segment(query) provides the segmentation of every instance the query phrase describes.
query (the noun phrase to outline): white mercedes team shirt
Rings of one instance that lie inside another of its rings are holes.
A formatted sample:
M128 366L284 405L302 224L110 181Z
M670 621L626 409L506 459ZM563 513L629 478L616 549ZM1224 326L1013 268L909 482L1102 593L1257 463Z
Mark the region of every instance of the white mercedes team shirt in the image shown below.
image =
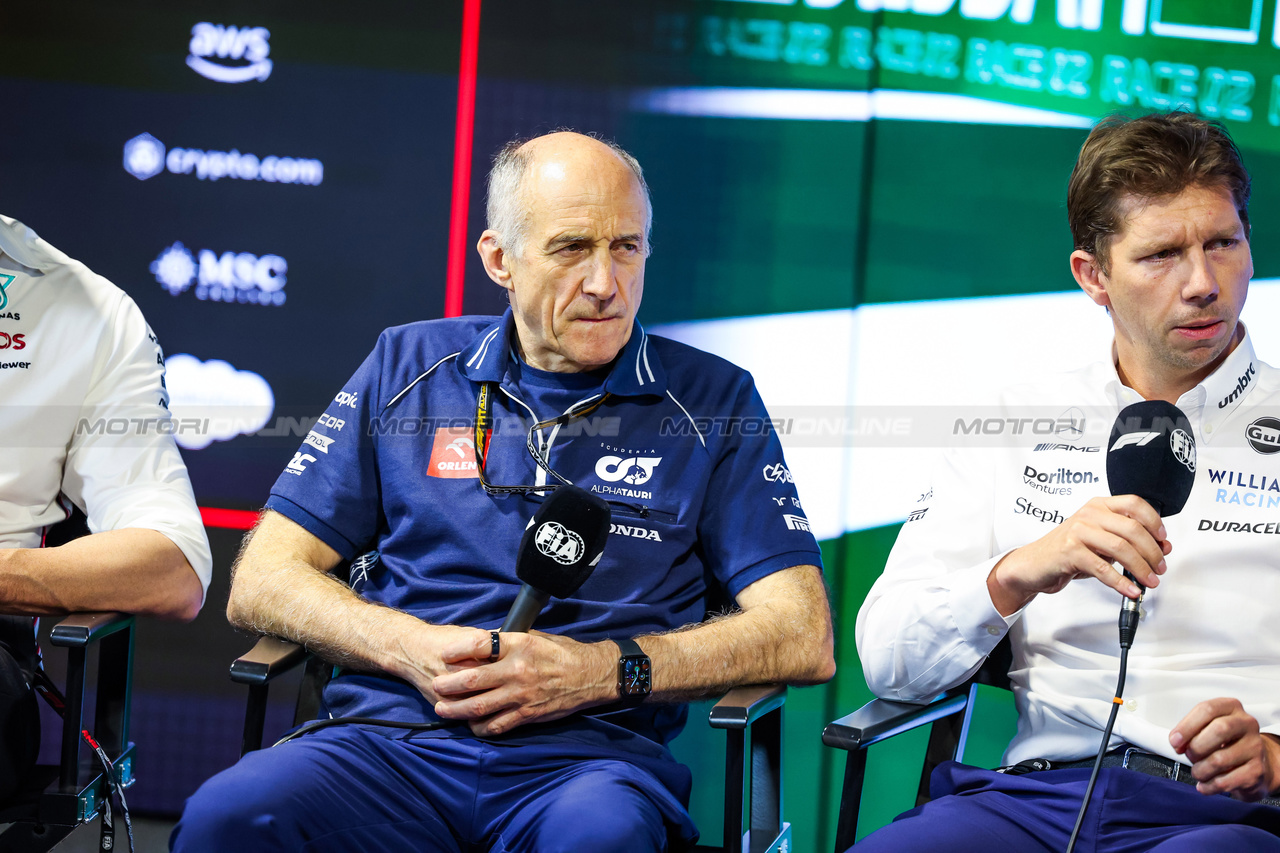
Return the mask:
M187 473L171 433L162 351L136 304L121 290L44 241L22 223L0 215L0 548L38 548L46 529L67 516L60 495L85 510L91 532L127 528L151 528L169 537L182 551L207 590L211 575L211 554Z
M1111 360L1005 393L998 407L981 418L957 418L957 446L947 451L930 487L903 528L883 572L860 609L856 641L870 689L882 698L921 702L968 678L1007 631L1015 653L1011 676L1019 717L1018 730L1004 757L1007 764L1035 757L1068 760L1094 755L1111 708L1117 679L1119 594L1095 579L1075 580L1057 594L1040 594L1027 607L1005 619L995 610L986 586L987 575L1003 555L1044 535L1093 497L1109 495L1105 463L1108 439L1118 411L1142 398L1121 383ZM1216 372L1177 401L1194 428L1197 457L1194 487L1183 511L1164 520L1172 549L1160 585L1147 593L1129 664L1124 696L1110 747L1126 743L1176 759L1167 734L1197 702L1216 697L1237 697L1267 733L1280 731L1280 371L1257 360L1248 335Z

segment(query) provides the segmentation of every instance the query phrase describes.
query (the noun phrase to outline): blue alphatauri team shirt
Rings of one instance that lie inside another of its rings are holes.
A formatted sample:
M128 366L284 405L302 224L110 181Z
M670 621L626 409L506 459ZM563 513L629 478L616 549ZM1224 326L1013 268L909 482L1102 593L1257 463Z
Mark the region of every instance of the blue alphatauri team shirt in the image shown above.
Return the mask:
M385 330L373 351L327 409L276 483L266 506L303 526L349 560L376 550L377 560L355 560L351 584L360 595L435 623L494 629L501 624L521 585L515 573L518 544L543 497L532 494L489 494L479 484L474 428L481 385L490 387L492 419L484 479L492 485L534 485L558 481L535 461L525 442L531 426L573 410L584 415L533 433L554 473L612 502L612 528L602 560L573 598L551 601L534 628L588 642L669 630L703 619L708 581L734 595L751 583L789 566L822 564L775 434L749 374L716 356L644 332L639 323L610 370L556 375L523 365L513 351L514 323L510 310L502 318L468 317L410 324ZM684 705L647 704L631 710L596 708L560 722L518 728L506 740L554 738L619 742L637 734L663 745L684 725ZM326 687L325 706L334 716L359 715L406 721L435 720L429 702L404 681L370 674L343 673ZM445 735L468 735L464 728L443 730Z

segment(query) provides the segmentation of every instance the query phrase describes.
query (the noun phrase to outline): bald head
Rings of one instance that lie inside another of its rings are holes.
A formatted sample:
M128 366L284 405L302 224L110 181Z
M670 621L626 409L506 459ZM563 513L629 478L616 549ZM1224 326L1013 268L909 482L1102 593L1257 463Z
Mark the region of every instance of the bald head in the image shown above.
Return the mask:
M634 157L617 145L571 131L559 131L525 141L511 141L498 152L488 178L487 207L487 228L498 235L498 242L507 251L517 253L523 251L533 207L545 192L563 192L566 187L588 183L596 185L607 191L626 190L630 181L642 189L646 213L644 242L647 255L652 221L652 212L649 191L640 166Z

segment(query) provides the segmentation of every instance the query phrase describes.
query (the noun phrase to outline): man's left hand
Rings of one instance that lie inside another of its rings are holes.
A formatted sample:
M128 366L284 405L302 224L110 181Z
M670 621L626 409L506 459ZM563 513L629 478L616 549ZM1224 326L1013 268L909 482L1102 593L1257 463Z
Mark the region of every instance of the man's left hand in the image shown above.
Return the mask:
M501 633L499 660L491 662L489 637L443 649L441 654L450 671L433 679L433 690L440 698L434 709L444 719L468 720L475 735L497 735L524 724L561 718L581 708L604 704L617 698L616 678L618 651L612 643L585 644L553 634L533 633Z
M1261 799L1280 786L1280 739L1261 733L1258 721L1244 710L1239 700L1232 698L1215 698L1197 704L1171 731L1169 739L1174 749L1192 762L1192 775L1197 781L1197 790L1205 794L1226 793L1237 799L1249 802Z

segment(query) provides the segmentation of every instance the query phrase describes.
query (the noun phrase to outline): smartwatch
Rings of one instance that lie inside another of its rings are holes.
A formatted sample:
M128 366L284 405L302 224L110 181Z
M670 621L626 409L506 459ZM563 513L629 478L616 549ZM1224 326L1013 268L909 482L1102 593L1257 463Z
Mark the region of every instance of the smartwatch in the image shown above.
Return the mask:
M618 691L623 705L629 707L639 706L650 695L652 687L651 678L651 661L634 639L614 639L621 653L618 664Z

